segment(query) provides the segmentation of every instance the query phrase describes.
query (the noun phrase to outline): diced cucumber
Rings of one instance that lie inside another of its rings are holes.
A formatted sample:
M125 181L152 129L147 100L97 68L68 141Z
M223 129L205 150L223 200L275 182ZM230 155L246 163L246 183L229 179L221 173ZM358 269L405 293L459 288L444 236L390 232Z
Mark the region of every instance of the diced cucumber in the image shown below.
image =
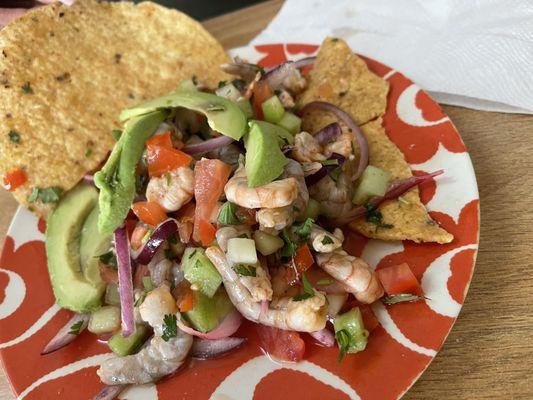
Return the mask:
M247 118L249 119L253 117L253 109L251 104L249 100L243 98L237 101L237 104L244 113Z
M121 332L119 332L114 335L109 339L108 344L109 348L116 354L120 356L125 356L136 353L146 340L150 333L150 329L144 325L138 324L134 333L126 338L123 337Z
M152 280L150 276L144 276L142 279L143 286L146 292L151 291L154 289L154 288Z
M346 353L355 353L364 350L366 346L369 333L364 327L361 313L358 307L355 307L347 312L336 317L334 321L334 328L336 337L340 348Z
M121 320L120 308L113 306L104 306L99 309L91 313L90 319L88 325L88 330L93 333L98 334L113 332L120 326Z
M204 249L200 248L187 248L182 259L182 263L181 267L185 278L191 285L195 285L203 294L209 297L212 297L222 283L222 278L212 263L205 255Z
M371 198L377 196L383 196L386 192L389 186L391 178L390 173L379 168L369 165L363 172L359 180L359 184L354 192L353 203L357 205L361 205Z
M240 91L231 83L227 83L227 84L217 89L215 92L216 95L236 102L241 96L242 98Z
M118 284L111 283L109 284L108 284L106 288L105 299L105 303L109 305L117 306L120 305L120 298L118 290Z
M232 238L228 240L227 247L227 256L229 260L235 264L247 264L249 265L257 263L257 254L254 240L246 238Z
M294 135L300 132L301 128L301 119L293 113L286 111L283 115L281 119L276 124L284 128L292 134Z
M284 241L277 236L271 235L263 231L257 230L254 234L254 239L257 250L263 255L266 256L274 253L280 249L284 246Z
M279 99L276 95L274 95L262 103L262 110L264 115L264 119L268 122L273 123L278 123L282 118L285 112L283 105Z
M194 329L204 332L208 332L216 328L220 323L234 308L224 288L220 288L211 299L199 291L194 291L194 305L192 309L184 313L186 319L190 322Z
M297 219L299 222L305 221L309 218L316 220L318 217L320 213L320 203L314 199L310 198L309 199L308 203L303 213L301 213Z

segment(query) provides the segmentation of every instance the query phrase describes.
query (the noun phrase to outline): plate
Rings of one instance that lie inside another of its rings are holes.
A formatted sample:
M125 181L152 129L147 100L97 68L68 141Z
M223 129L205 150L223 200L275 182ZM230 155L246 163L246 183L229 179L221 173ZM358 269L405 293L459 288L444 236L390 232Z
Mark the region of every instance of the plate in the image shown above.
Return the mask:
M444 245L368 240L354 234L347 241L351 252L362 257L375 269L407 261L420 280L427 297L424 302L400 304L387 308L379 303L371 307L380 324L372 333L366 351L345 358L341 364L337 362L338 349L319 347L307 336L306 360L297 364L281 364L273 362L262 353L253 325L245 322L236 335L250 338L245 346L223 358L207 361L192 361L175 375L155 385L146 385L125 391L120 398L129 400L212 399L236 400L286 398L289 392L291 399L398 399L416 381L438 352L458 316L472 277L479 240L479 198L474 171L465 146L452 122L426 93L399 72L365 57L370 69L391 83L384 125L387 133L402 151L414 171L427 172L444 169L445 175L420 187L420 194L432 217L456 237L452 243ZM101 384L95 372L98 365L111 354L91 333L84 332L69 346L49 355L40 356L42 348L70 318L71 313L55 305L46 268L44 239L45 223L20 207L10 225L0 261L0 355L13 389L19 399L63 399L78 400L90 398L100 390ZM288 59L296 59L315 54L319 46L306 44L272 44L236 49L231 52L268 68Z

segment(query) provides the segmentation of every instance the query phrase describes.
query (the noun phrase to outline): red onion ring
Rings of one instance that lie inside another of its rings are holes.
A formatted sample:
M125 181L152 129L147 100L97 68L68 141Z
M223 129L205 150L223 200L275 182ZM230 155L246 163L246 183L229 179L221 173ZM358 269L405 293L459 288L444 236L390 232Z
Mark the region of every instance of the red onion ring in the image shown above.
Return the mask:
M262 80L266 80L273 89L279 87L288 76L298 69L311 65L315 61L316 57L308 57L295 61L287 61L278 65L263 75Z
M341 126L335 122L323 127L319 132L314 135L314 137L320 145L325 145L329 142L335 139L342 134Z
M191 356L198 359L211 359L225 354L239 347L248 340L244 338L228 337L226 338L212 340L202 339L198 339L194 341L191 351Z
M208 339L210 340L226 338L230 336L236 332L240 326L242 322L242 316L236 309L234 311L224 318L224 319L217 328L207 333L201 332L194 329L184 324L180 317L178 317L177 322L178 327L183 331L193 336L199 337L203 339Z
M141 248L134 254L134 258L138 263L147 265L150 262L160 246L166 240L172 235L177 232L178 228L177 222L175 219L169 218L158 225L154 230L151 236Z
M378 196L371 199L366 203L376 207L385 201L396 199L415 186L444 173L444 170L439 170L432 173L424 174L426 175L414 176L393 182L384 196ZM367 211L366 206L358 206L341 217L331 221L334 226L341 226L351 222L365 215Z
M90 314L75 314L58 332L42 350L41 355L45 355L53 352L61 348L66 346L79 336L79 335L87 326L90 318ZM73 334L69 333L71 330L72 326L82 321L78 334Z
M310 332L309 334L316 340L321 344L326 347L333 347L333 346L335 342L335 336L329 329L325 328L321 330L314 332Z
M204 141L204 142L188 145L180 150L190 155L196 155L219 149L220 148L227 146L235 141L230 137L222 135L218 137Z
M125 390L126 389L128 385L123 384L125 385L110 385L104 386L100 392L92 399L94 400L112 400L119 396L121 392Z
M337 153L333 153L331 157L333 159L337 159L339 164L327 165L323 165L322 168L313 174L305 177L305 182L307 187L310 187L317 183L326 176L342 166L345 160L345 157Z
M325 111L333 114L345 124L354 135L358 142L360 151L360 156L357 170L351 179L354 181L360 177L364 170L368 166L369 158L369 147L366 139L353 119L345 112L336 106L330 103L319 101L314 101L305 105L300 109L299 114L301 116L307 113L315 111Z
M121 309L122 333L123 337L128 337L135 331L134 314L133 284L132 281L132 269L130 251L130 244L126 229L123 226L115 230L114 235L118 269L119 290L119 294Z

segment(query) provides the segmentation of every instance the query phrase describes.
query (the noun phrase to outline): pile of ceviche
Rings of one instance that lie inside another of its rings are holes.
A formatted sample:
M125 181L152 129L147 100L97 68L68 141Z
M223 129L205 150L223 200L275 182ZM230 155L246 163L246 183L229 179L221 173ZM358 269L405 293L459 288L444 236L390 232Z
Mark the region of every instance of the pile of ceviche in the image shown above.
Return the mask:
M317 59L313 57L286 62L268 71L239 59L220 67L234 78L220 83L214 91L194 79L182 82L175 92L122 111L123 129L112 132L118 140L102 168L63 196L47 221L46 246L50 276L57 303L77 313L43 351L45 355L71 342L86 328L109 346L115 356L104 362L96 372L106 386L97 399L112 399L127 386L153 382L176 372L189 357L206 359L220 356L246 345L246 337L234 336L244 319L255 322L264 350L274 359L285 361L303 360L305 347L302 335L311 335L319 345L339 348L338 360L363 350L377 321L368 305L379 300L388 305L421 299L424 293L407 263L374 271L363 259L348 254L343 248L345 225L364 220L375 235L395 228L380 207L392 201L409 204L407 192L443 171L393 180L389 171L369 164L369 143L350 114L332 102L317 100L299 104L298 99L310 84L307 71ZM302 119L320 115L332 121L317 132L301 130ZM436 225L427 217L428 226Z

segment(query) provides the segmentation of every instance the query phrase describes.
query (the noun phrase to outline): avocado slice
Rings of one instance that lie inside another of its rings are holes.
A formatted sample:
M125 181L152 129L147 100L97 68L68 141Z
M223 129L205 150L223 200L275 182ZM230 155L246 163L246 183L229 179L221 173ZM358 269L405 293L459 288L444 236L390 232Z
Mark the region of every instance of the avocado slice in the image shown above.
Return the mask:
M280 148L279 137L278 132L283 129L272 124L262 121L253 120L249 122L250 130L245 139L246 154L245 163L245 168L249 186L252 187L262 186L271 182L281 175L288 160L283 154ZM287 132L288 136L292 136Z
M99 207L96 205L86 219L81 230L80 239L80 259L81 269L86 280L95 285L104 285L100 276L99 261L98 255L99 256L109 251L111 244L112 235L103 235L98 232L98 225Z
M192 309L184 313L186 319L190 322L194 329L204 332L208 332L216 328L220 323L234 308L224 288L220 288L211 299L200 291L194 291L194 305Z
M130 119L125 125L123 133L115 145L111 154L102 169L94 175L95 185L100 189L99 200L100 211L98 221L98 227L101 234L112 234L124 221L128 213L135 194L135 172L142 155L146 141L156 130L165 119L167 115L167 111L154 111Z
M227 99L208 93L187 90L183 90L172 93L168 95L145 102L135 107L122 111L120 118L122 121L158 110L181 107L195 111L204 114L207 118L209 126L213 129L238 141L245 134L247 118L239 106L235 103Z
M101 304L102 295L105 289L105 284L94 284L85 278L81 269L80 256L80 237L83 225L88 216L96 205L98 194L94 187L81 184L71 190L62 198L57 207L50 215L48 219L45 237L45 244L50 278L57 304L73 311L82 313L97 309Z

